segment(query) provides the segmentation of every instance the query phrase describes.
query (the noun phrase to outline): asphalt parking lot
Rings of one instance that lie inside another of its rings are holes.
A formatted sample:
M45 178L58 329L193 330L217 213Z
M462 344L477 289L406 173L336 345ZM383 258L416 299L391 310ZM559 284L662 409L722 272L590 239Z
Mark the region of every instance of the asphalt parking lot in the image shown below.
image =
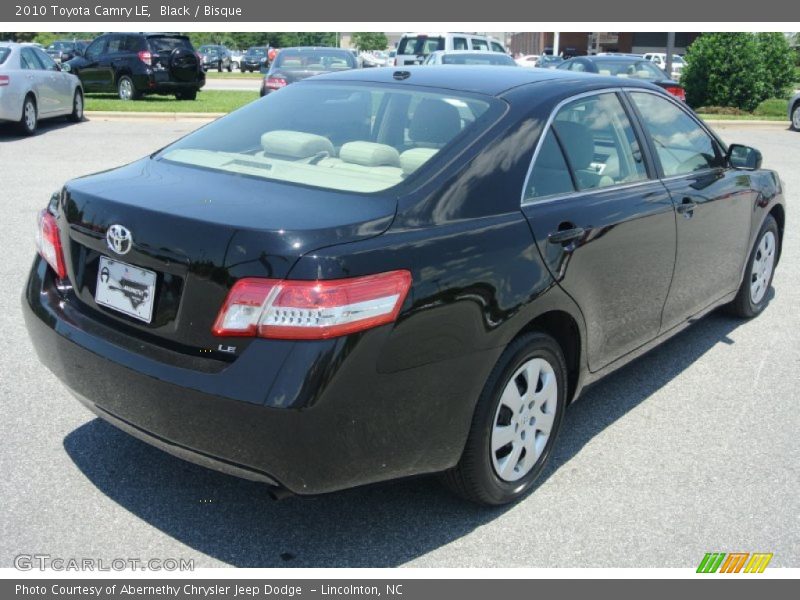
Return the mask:
M92 417L38 362L27 339L20 308L20 295L34 251L34 216L66 179L137 159L200 125L199 121L92 121L76 125L44 124L37 137L21 139L0 128L2 196L0 282L0 474L0 567L10 567L16 554L43 553L58 557L194 559L196 567L208 566L643 567L695 567L706 552L774 552L771 566L800 567L800 392L800 226L792 208L800 199L800 134L775 128L727 128L721 132L725 141L746 143L762 149L765 166L779 170L785 184L790 212L782 260L776 272L772 303L761 317L746 323L715 313L587 391L568 412L555 455L537 491L513 507L487 509L465 504L428 477L396 482L314 498L292 498L273 503L260 485L208 471L163 454Z

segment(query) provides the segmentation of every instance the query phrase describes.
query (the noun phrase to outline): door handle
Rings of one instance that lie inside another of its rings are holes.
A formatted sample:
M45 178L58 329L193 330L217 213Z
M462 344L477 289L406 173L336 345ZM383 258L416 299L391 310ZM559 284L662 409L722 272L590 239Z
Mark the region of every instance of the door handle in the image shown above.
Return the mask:
M695 209L697 205L692 199L688 197L684 197L681 203L677 207L676 209L678 213L683 215L687 219L692 217Z
M582 237L585 233L585 229L581 227L572 227L574 228L564 229L548 234L548 242L556 244L563 244Z

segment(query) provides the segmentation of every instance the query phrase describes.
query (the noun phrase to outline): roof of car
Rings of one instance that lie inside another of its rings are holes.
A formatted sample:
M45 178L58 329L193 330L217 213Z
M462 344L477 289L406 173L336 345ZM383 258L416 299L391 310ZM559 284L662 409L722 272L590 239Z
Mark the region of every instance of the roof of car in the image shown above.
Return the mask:
M585 82L588 77L595 83L618 87L622 84L620 78L551 69L499 69L495 66L471 65L438 65L434 66L412 66L360 69L318 75L306 81L353 81L379 83L399 83L470 92L496 96L516 87L532 83L551 81L580 81ZM648 87L632 80L625 80L625 85ZM409 77L397 79L393 75L398 72L409 73Z
M298 52L311 51L317 51L321 50L330 51L336 51L344 53L350 53L351 50L335 47L319 46L300 46L296 47L289 47L281 49L281 52L288 51Z
M579 59L585 59L590 61L599 60L606 62L628 62L635 61L640 62L644 60L642 56L622 55L617 55L605 54L607 55L587 56L582 56L576 57L570 60Z

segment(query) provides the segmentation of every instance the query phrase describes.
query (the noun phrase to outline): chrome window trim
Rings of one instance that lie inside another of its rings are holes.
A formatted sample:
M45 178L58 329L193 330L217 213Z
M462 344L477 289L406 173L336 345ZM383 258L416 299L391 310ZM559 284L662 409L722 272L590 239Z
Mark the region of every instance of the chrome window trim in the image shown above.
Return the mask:
M625 189L650 184L654 182L665 182L697 175L701 175L718 170L722 167L714 167L685 174L681 174L668 177L656 177L652 178L648 175L647 179L635 182L604 187L556 194L541 197L526 199L525 194L535 163L538 157L546 135L558 112L567 104L583 98L608 93L621 93L638 92L651 94L667 100L675 105L697 124L718 144L722 145L718 137L700 120L684 106L667 93L645 88L627 86L618 86L584 92L566 98L558 103L552 110L544 126L528 168L521 192L521 199L520 206L524 208L536 204L548 203L578 196L584 196L609 191ZM639 123L643 129L644 124Z

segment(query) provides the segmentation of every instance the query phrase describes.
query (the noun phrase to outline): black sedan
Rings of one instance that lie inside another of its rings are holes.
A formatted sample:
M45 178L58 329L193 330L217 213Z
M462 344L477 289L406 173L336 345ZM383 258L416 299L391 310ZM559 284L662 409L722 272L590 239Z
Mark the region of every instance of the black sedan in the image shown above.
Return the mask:
M264 96L297 81L322 74L358 68L357 59L351 51L342 49L325 47L293 47L280 50L270 67L263 80L260 94Z
M250 72L261 71L269 66L269 61L268 57L269 47L249 47L242 57L240 63L240 70L243 72Z
M636 56L618 55L603 55L576 57L559 64L556 68L576 72L584 72L650 82L662 88L680 100L685 101L685 90L678 82L673 80L663 71L648 60Z
M465 497L488 505L511 502L531 490L553 450L566 408L585 387L674 335L719 306L744 319L765 311L784 233L784 202L778 174L762 168L759 151L742 145L727 146L680 101L647 82L546 70L441 66L357 70L315 77L271 94L130 165L68 182L39 215L38 249L23 296L27 329L40 358L91 411L125 431L179 457L267 484L281 493L314 494L410 475L441 472L447 485Z

